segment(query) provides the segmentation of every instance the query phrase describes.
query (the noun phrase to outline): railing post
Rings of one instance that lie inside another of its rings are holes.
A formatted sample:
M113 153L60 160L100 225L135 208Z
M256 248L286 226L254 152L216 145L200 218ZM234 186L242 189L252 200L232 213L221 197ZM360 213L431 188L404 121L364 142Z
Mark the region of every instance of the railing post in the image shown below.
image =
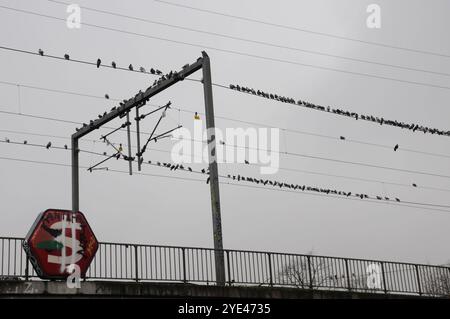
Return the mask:
M139 281L138 268L138 248L137 250L138 246L136 245L134 245L135 255L135 281L137 282Z
M186 283L187 283L186 272L186 266L185 253L185 249L183 246L182 250L182 254L183 266L183 282Z
M384 289L384 293L387 294L388 292L386 282L385 274L384 263L382 262L379 263L381 264L382 276Z
M269 274L270 282L269 280L270 286L273 286L273 282L272 267L271 257L271 253L267 253L269 264Z
M231 278L230 261L229 251L227 249L226 251L227 267L228 280L230 287L232 282Z
M28 281L29 279L29 258L27 254L26 259L25 274L25 280Z
M418 292L420 296L422 295L422 291L420 279L419 270L417 263L415 266L414 264L415 268L416 276L418 287Z
M345 264L346 272L347 280L348 290L350 291L352 290L350 278L348 263L348 260L347 259L343 259L345 260Z
M311 290L313 287L313 280L311 266L311 262L310 258L312 257L308 256L307 255L308 270L310 282L309 287Z

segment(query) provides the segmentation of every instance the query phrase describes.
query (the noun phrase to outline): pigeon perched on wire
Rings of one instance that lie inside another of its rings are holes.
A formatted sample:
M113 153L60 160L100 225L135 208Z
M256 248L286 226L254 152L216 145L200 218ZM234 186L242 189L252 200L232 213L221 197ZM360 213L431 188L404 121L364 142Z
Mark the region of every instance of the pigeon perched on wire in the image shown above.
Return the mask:
M64 57L66 60L70 60L70 56L67 54L65 54Z
M99 57L97 60L96 66L97 64L97 68L99 68L101 65L101 60Z
M130 67L128 67L130 71L133 71L134 69L131 63L129 66Z
M39 55L43 56L44 55L44 51L41 49L40 48L38 52L39 54Z
M111 64L114 69L116 69L117 66L115 62L113 60Z
M105 94L105 98L108 99L110 98L108 94Z
M145 73L146 71L144 67L140 67L140 72Z
M394 151L397 151L399 147L399 146L397 143L394 148Z
M52 145L51 142L48 142L46 146L46 147L48 150L51 146Z

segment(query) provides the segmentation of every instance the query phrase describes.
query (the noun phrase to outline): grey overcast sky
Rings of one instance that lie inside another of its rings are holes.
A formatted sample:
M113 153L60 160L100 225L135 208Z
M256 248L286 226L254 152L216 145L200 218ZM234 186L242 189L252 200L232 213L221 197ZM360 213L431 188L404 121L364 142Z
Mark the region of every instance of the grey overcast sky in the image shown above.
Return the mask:
M176 25L325 53L450 74L449 0L373 0L257 1L169 0L175 3L346 37L436 53L440 56L377 46L249 22L187 9L155 1L79 0L79 5ZM262 250L328 255L438 264L449 262L450 212L346 200L320 196L239 187L221 184L221 193L224 248ZM80 210L85 213L99 240L105 241L213 247L209 187L203 182L100 171L89 173L81 169ZM444 129L450 130L449 89L430 87L248 57L206 49L211 58L213 82L226 84L237 83L312 102ZM449 155L450 138L420 133L335 116L241 94L215 87L214 91L215 115L262 123L269 127L286 128L386 145L401 145L397 150L286 132L281 134L281 151L292 152L446 175L450 175L449 158L408 152L404 148ZM66 6L45 0L0 0L0 45L37 52L40 47L48 54L95 61L100 57L105 64L115 60L122 68L130 65L176 70L200 57L201 48L81 25L81 29L68 29L64 21L4 9L9 7L62 18L67 18ZM91 98L32 89L23 86L33 86L124 99L153 83L155 77L0 50L0 81L18 83L22 86L0 84L0 110L86 122L115 105L111 100ZM450 77L352 61L234 40L104 14L81 9L82 22L163 38L319 66L450 87ZM70 168L0 159L0 236L24 236L39 212L49 208L71 208ZM450 190L450 179L280 155L280 167L385 181L389 183L375 183L282 170L270 179L401 198L408 201L450 205L450 192L392 185L396 183L431 187ZM0 138L42 144L52 141L54 147L70 143L68 139L34 136L29 133L68 137L75 131L75 125L0 113ZM185 81L151 100L156 105L171 100L175 108L204 112L202 85ZM0 157L71 164L69 151L0 143ZM193 114L171 110L160 129L169 129L180 123L189 129L193 126ZM372 3L381 5L381 29L368 29L366 7ZM259 169L238 164L219 166L220 174L237 173L257 176ZM97 152L111 151L98 140L102 130L87 137L79 147ZM145 165L143 173L195 178L200 176ZM147 159L169 162L170 154L152 150ZM244 124L217 118L217 128L244 127ZM81 154L81 165L86 166L100 160L96 155ZM152 145L154 149L170 151L173 141L164 140ZM115 161L107 165L113 169L127 170L125 161ZM118 133L111 137L112 141L125 143L125 135ZM150 132L155 120L148 119L143 129ZM191 165L198 170L205 165Z

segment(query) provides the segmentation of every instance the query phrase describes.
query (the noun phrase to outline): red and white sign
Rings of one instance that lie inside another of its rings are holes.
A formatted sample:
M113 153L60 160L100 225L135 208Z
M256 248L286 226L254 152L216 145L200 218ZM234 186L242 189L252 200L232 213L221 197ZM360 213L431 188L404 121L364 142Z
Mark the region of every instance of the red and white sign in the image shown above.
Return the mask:
M65 279L69 275L68 268L71 265L77 265L80 269L81 277L84 277L89 266L94 257L98 247L98 242L84 215L80 212L74 212L66 210L48 209L39 215L33 225L25 239L23 246L33 266L39 277L46 279Z

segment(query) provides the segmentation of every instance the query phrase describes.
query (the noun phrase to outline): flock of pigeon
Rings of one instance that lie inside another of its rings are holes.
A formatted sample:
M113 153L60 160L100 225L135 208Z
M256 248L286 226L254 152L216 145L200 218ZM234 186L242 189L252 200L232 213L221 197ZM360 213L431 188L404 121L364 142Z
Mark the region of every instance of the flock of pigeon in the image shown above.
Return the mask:
M264 179L252 177L248 177L241 175L233 175L229 174L225 176L221 176L229 179L240 182L247 182L265 186L269 185L275 187L284 189L295 190L320 193L328 195L334 195L348 197L353 196L362 199L374 199L388 201L393 201L400 202L400 198L391 198L384 196L377 196L373 197L363 193L354 193L350 192L340 191L333 189L323 188L305 185L291 184L283 182ZM172 171L181 170L186 170L192 172L194 172L191 167L185 167L181 164L163 163L160 162L152 163L152 161L148 161L148 164L167 168ZM209 174L209 169L202 169L199 173L210 175ZM210 179L209 175L205 183L209 184ZM245 164L250 164L247 160Z
M152 68L147 72L147 71L144 67L140 66L139 71L143 73L147 73L156 75L163 75L163 72L157 69ZM102 61L99 57L96 62L97 69L98 67L99 69L101 65L102 67ZM111 67L115 69L117 68L117 63L114 61L111 62ZM135 71L135 69L131 63L128 67L129 70L131 71ZM39 55L43 56L45 55L43 50L41 49L38 50ZM70 56L69 54L65 54L64 57L65 60L70 60Z
M333 113L339 115L367 121L375 122L381 125L388 125L410 130L414 132L419 131L425 133L435 134L439 135L450 136L450 131L445 131L438 129L428 127L413 123L400 122L396 120L389 120L382 117L377 117L370 115L361 115L355 112L351 112L336 108L326 107L308 102L287 97L250 88L243 86L230 84L228 88L241 92L251 94L285 103L297 105L321 111Z
M110 113L116 110L120 107L123 107L124 105L132 100L134 100L134 102L140 101L140 104L136 106L142 106L146 104L148 102L149 98L143 99L144 92L141 89L135 96L128 100L124 99L123 101L119 102L119 107L115 106L110 109ZM148 91L154 87L159 85L161 82L174 78L180 78L181 76L178 72L174 72L172 71L165 75L162 75L159 79L155 80L153 84L152 85L148 87L146 91ZM83 124L83 128L86 127L94 125L96 120L92 120L88 123L90 124L84 123ZM103 114L98 114L98 119L102 118L108 114L109 113L105 111ZM109 97L106 93L105 98L109 99ZM80 130L80 128L76 128L76 132ZM145 118L146 114L145 116L142 116Z
M174 71L171 71L165 75L160 69L150 68L148 72L142 65L139 69L140 72L160 76L160 78L154 81L154 82L151 86L147 88L147 91L153 87L158 85L162 82L166 80L174 78L183 79L179 73ZM97 69L102 65L102 61L99 57L96 62ZM83 122L83 127L92 126L95 121L91 120L89 124ZM134 98L135 100L142 96L143 92L139 91ZM117 68L117 63L114 61L111 62L111 67L115 69ZM128 70L135 71L135 69L133 65L129 63ZM38 53L39 55L44 56L45 54L43 50L39 48ZM98 117L100 119L108 114L105 111L103 114L99 114ZM64 57L65 60L70 60L69 54L65 54ZM120 104L121 107L130 100L124 100ZM104 95L105 99L110 99L109 93ZM189 64L183 65L183 69L188 68ZM114 107L109 111L113 111L117 109L117 107ZM79 127L75 130L79 131ZM144 103L148 101L148 100L142 102Z
M421 132L442 135L450 136L450 131L444 131L415 124L409 124L392 120L388 120L370 115L360 115L357 113L323 106L295 99L242 86L231 84L228 88L241 92L255 95L269 99L310 108L317 110L329 112L340 115L368 121L376 122L382 125L384 124ZM348 197L353 196L362 199L374 199L392 201L389 197L376 196L375 198L368 196L370 195L335 190L304 185L292 184L276 181L255 178L229 174L226 177L233 180L241 181L287 189L321 193ZM152 68L148 73L144 67L140 67L139 72L160 75L160 78L154 81L153 85L147 88L147 91L153 87L159 85L162 81L181 76L176 72L171 71L164 75L162 71ZM168 168L172 171L181 170L193 171L191 167L185 167L180 164L175 164L156 162L155 165ZM134 160L134 158L129 158L118 151L116 154L112 155L118 159L121 157L126 160ZM103 64L99 57L96 62L97 69ZM96 122L91 120L89 124L83 123L83 127L91 126ZM134 98L135 100L142 96L143 92L139 91ZM109 113L105 112L97 116L100 119ZM129 71L134 71L134 67L131 63L128 67ZM70 56L66 53L63 58L70 61ZM110 66L117 69L117 64L113 61ZM38 53L42 56L44 55L43 49L39 49ZM201 173L210 175L207 170L202 169ZM130 100L124 100L120 104L121 107ZM51 146L51 141L45 146L48 150ZM109 95L105 93L105 98L109 100ZM395 152L398 148L398 143L394 148ZM113 107L111 111L117 110L117 107ZM395 198L395 201L400 202L400 199ZM147 164L153 164L149 160ZM208 184L210 179L208 176L207 182ZM107 156L106 151L102 154ZM68 149L67 144L64 149ZM418 187L414 183L413 187ZM183 69L189 66L185 65ZM27 144L26 140L23 144ZM249 164L247 160L245 163Z

